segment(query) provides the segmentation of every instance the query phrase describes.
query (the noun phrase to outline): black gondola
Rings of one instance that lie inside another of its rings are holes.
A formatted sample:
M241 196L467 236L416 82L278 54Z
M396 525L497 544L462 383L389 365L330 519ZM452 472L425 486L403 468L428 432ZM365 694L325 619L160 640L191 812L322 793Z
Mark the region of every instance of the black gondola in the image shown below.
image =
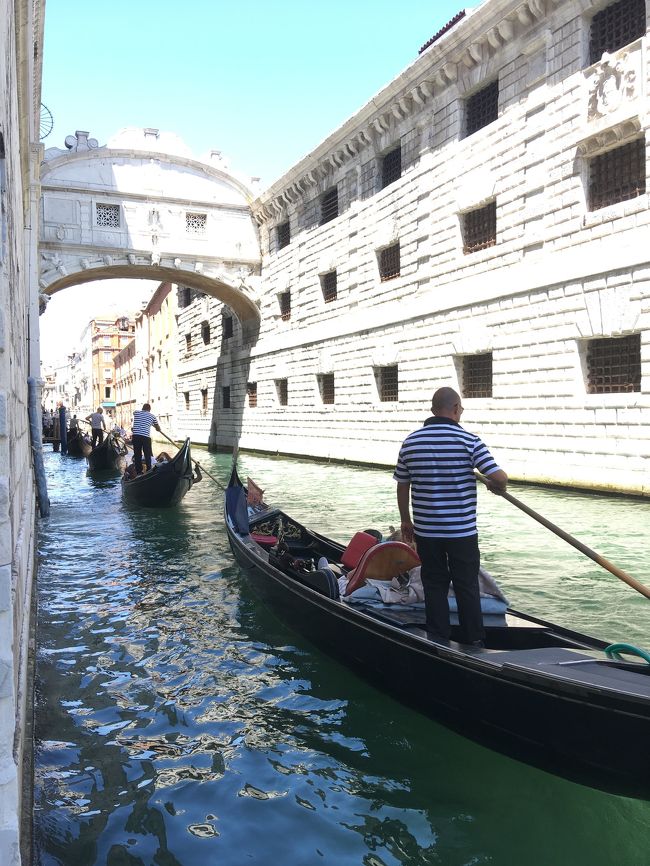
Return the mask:
M122 437L112 431L110 431L104 438L103 442L92 450L87 456L88 468L88 472L110 472L115 473L124 471L128 449Z
M335 568L344 560L345 548L298 523L283 511L265 506L258 513L247 507L246 494L234 468L225 496L225 522L233 554L259 595L289 624L323 650L398 698L459 733L500 752L563 777L613 793L650 798L650 751L646 746L650 732L650 658L644 651L625 645L608 646L605 642L508 608L500 625L486 625L486 648L468 647L452 639L448 645L434 641L426 632L424 610L365 602L352 603L339 595L339 584L318 559L325 557ZM646 661L623 659L623 651L642 656Z
M87 435L83 434L81 430L77 429L71 429L67 435L67 452L70 456L81 457L88 457L92 450L92 445Z
M170 461L154 465L151 470L129 479L125 473L122 479L122 492L124 501L146 507L171 507L181 501L193 484L201 480L201 474L199 468L193 474L190 441L189 437Z

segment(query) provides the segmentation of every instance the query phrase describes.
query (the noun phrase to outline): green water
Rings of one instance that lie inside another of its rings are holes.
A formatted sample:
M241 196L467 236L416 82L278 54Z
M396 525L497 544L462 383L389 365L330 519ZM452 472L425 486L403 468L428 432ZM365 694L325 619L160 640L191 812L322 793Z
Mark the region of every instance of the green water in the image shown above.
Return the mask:
M392 700L316 650L262 607L233 562L221 520L221 493L207 477L175 511L124 510L117 481L94 482L85 475L85 463L48 453L46 459L53 515L41 525L36 710L35 863L39 866L240 866L251 864L366 866L504 864L534 866L650 863L650 804L608 795L559 779L475 745ZM480 532L484 564L497 579L515 607L612 640L626 640L650 649L650 603L503 500L480 490ZM266 499L341 541L370 526L384 530L398 522L391 472L242 455L239 473L252 476L266 491ZM641 580L650 584L650 502L520 487L513 494ZM200 455L207 469L225 484L230 458Z

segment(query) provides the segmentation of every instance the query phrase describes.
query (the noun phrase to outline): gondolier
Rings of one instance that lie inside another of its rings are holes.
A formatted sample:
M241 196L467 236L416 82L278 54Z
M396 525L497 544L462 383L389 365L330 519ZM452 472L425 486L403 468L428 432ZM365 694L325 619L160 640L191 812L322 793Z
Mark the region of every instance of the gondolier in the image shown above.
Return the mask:
M93 413L86 417L86 421L90 422L92 435L92 446L94 449L97 444L101 445L104 437L104 432L106 428L105 420L103 416L103 411L102 407L98 407L98 409Z
M147 472L151 469L152 454L151 429L152 425L159 433L160 429L156 416L150 412L151 408L150 403L144 403L141 411L140 409L133 412L132 435L132 441L135 467L138 475L142 474L142 460L143 454Z
M449 607L447 597L451 581L456 594L462 643L482 646L485 636L481 611L478 579L480 559L476 521L476 480L473 469L478 469L488 480L488 486L495 494L506 490L508 476L498 465L480 438L463 429L459 423L463 410L460 396L452 388L442 387L432 397L432 416L426 420L423 427L410 434L403 442L394 475L404 541L415 540L422 563L421 574L425 597L427 626L436 640L448 641L450 636ZM410 518L410 499L413 507L413 520Z

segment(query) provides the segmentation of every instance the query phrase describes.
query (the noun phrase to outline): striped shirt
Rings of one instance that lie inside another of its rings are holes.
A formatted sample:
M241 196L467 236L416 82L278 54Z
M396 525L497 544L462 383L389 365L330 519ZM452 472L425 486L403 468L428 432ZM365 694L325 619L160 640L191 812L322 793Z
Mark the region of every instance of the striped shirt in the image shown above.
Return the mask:
M424 426L410 434L403 442L393 478L399 483L411 483L411 498L415 535L434 538L457 538L471 536L477 534L476 515L477 502L475 468L485 475L490 475L500 468L481 439L465 430L453 420L440 416L434 416L426 420Z
M150 437L151 426L158 423L156 416L150 412L145 410L135 410L133 416L132 431L133 435L138 435Z

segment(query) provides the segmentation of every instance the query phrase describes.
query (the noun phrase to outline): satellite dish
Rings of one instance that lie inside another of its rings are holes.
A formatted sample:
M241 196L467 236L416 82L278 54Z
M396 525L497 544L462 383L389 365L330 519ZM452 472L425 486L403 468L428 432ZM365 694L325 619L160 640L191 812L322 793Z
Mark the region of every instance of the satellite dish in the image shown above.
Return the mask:
M49 109L41 102L40 111L40 118L39 139L42 140L46 138L52 131L54 124L53 117Z

